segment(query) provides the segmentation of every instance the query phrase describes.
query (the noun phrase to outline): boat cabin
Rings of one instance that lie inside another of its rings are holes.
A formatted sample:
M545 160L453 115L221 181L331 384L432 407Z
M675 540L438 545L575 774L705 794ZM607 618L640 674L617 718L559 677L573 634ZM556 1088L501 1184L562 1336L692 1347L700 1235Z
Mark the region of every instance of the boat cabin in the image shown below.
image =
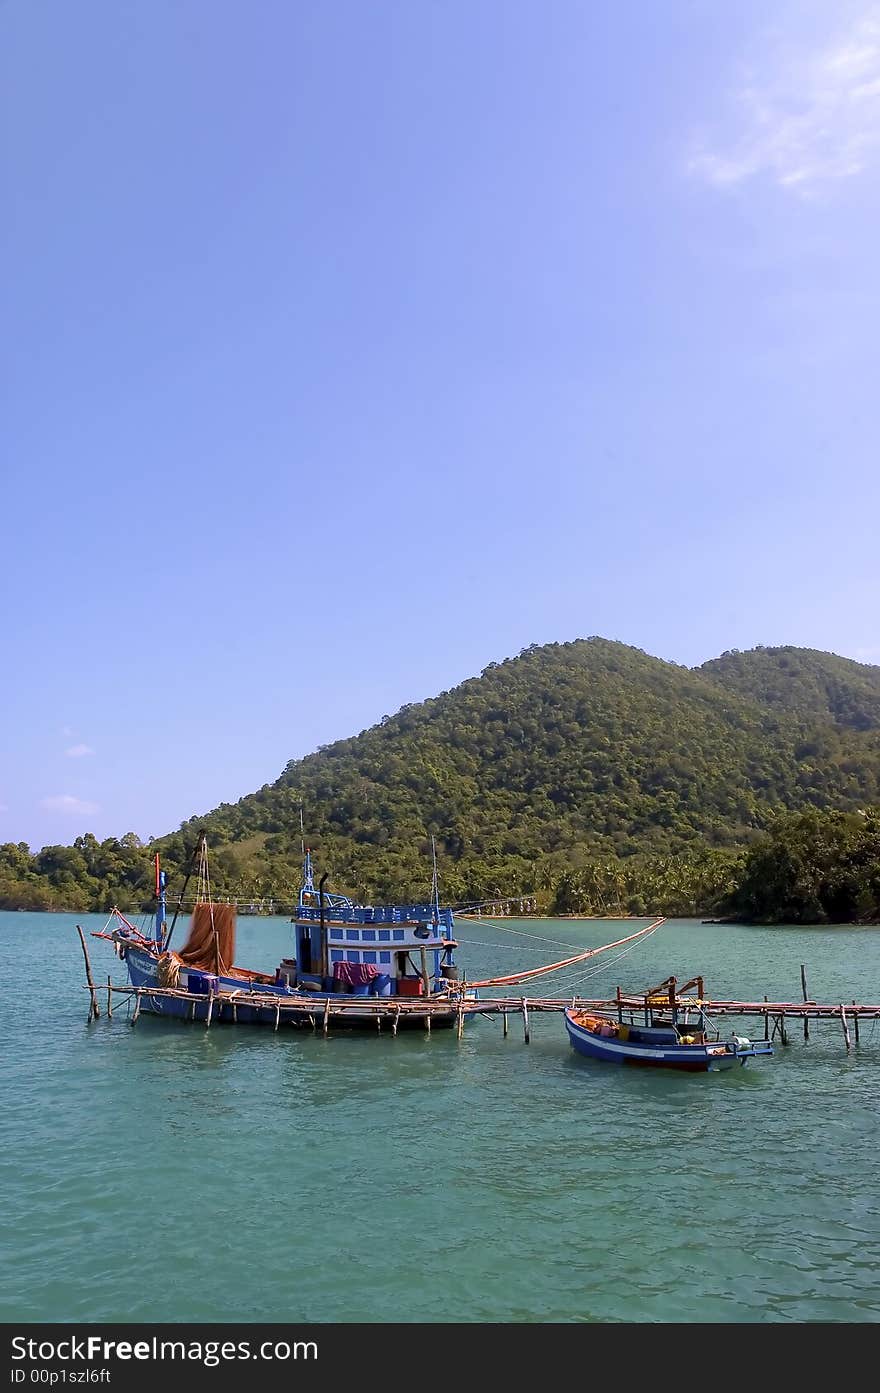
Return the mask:
M357 906L349 904L327 906L300 904L294 917L295 960L285 959L279 967L279 979L300 990L360 995L405 996L430 996L458 978L452 955L455 947L452 910L425 904L398 906Z

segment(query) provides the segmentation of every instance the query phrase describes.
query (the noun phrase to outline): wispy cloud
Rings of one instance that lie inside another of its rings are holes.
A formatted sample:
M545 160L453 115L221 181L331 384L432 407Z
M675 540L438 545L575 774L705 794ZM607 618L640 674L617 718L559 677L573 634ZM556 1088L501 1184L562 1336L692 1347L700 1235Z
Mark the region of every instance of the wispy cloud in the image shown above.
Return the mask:
M689 163L690 172L718 187L733 187L757 176L766 176L779 186L802 194L813 193L821 184L862 174L880 155L880 5L872 4L844 29L831 36L817 49L795 51L778 43L770 45L769 53L730 94L735 113L726 130L718 129L694 142L697 148Z
M66 755L71 758L80 758L96 754L94 749L83 743L79 743L69 748L65 751Z
M95 803L66 794L47 796L41 800L40 806L45 810L74 815L89 815L99 812L99 807Z

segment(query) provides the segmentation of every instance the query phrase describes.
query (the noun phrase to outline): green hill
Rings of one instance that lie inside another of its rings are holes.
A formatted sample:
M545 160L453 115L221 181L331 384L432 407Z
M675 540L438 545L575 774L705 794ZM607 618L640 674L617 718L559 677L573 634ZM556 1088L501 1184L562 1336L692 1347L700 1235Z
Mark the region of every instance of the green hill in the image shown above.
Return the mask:
M217 888L224 893L292 901L299 878L300 806L304 811L308 839L335 885L367 900L426 894L429 884L429 838L436 835L445 897L460 902L529 892L559 909L690 911L711 908L733 889L744 850L783 814L812 808L849 811L880 801L880 671L810 650L779 649L727 655L692 671L616 642L595 638L529 649L430 701L406 707L381 724L289 764L275 783L192 821L159 843L171 869L183 865L198 830L208 831ZM0 851L0 902L7 904L22 876L69 898L77 891L90 904L133 894L137 849L80 838L74 848L49 848L23 867L20 848L7 848L7 870Z
M698 670L726 689L780 711L795 715L805 720L828 722L844 728L860 731L880 730L880 667L860 664L833 654L788 646L773 648L759 647L746 652L731 651L706 663Z
M277 782L184 828L184 841L204 823L213 843L229 844L262 834L265 876L286 860L288 883L295 883L300 805L312 840L336 881L371 899L423 890L427 879L427 836L436 834L448 893L461 900L548 887L563 870L605 858L657 857L744 846L780 812L812 806L851 808L880 799L880 740L781 709L724 687L718 677L665 662L622 644L597 638L529 649L432 700L405 708L380 725L289 765Z

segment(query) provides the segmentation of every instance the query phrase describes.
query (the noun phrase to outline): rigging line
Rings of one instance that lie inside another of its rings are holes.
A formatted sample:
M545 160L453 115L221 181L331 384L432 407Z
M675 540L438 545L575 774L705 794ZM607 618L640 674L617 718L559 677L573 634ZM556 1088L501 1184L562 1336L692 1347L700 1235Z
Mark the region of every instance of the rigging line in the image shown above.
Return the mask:
M638 944L634 944L625 949L621 953L586 972L563 980L563 985L573 986L601 975L616 963L627 957L634 951Z
M493 943L485 941L474 940L458 938L457 941L461 947L482 946L498 951L525 952L539 953L543 951L541 948L532 948L522 945L514 945Z
M510 933L554 946L566 948L577 947L569 942L555 940L509 928L493 921L472 917L471 922L483 927L488 927L501 932Z
M638 944L633 944L621 953L586 972L572 977L565 977L558 983L552 984L553 990L560 990L563 995L571 995L570 988L601 975L616 963L628 956L634 951Z
M652 933L664 923L666 919L660 918L645 928L618 940L584 951L566 959L540 967L498 978L469 983L472 988L512 984L550 973L631 942L641 939Z
M571 985L598 977L612 966L628 956L638 947L640 943L634 943L617 955L582 974L578 974L572 978L568 979ZM653 935L646 934L645 938Z

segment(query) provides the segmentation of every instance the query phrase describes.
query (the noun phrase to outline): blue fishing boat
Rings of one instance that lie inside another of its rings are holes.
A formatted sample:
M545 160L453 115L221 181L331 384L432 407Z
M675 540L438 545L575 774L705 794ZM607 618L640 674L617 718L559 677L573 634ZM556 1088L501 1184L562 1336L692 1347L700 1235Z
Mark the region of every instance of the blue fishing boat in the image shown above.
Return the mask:
M315 1025L317 1019L352 1025L379 1023L390 1016L394 1029L409 1024L444 1026L463 1021L462 1004L476 997L458 977L453 909L440 907L435 863L432 902L378 906L357 905L350 897L324 889L326 874L314 888L311 851L305 850L303 881L293 919L294 953L281 961L273 975L235 965L235 906L212 898L205 838L201 839L197 854L198 885L187 940L179 950L171 946L189 875L170 926L167 921L166 875L155 857L156 914L149 932L139 929L116 908L112 913L113 931L96 935L112 940L137 994L137 1010L177 1019L222 1023Z
M723 1040L703 1010L703 978L694 978L678 991L675 977L671 977L659 986L645 993L639 1009L644 1012L644 1021L635 1022L632 1002L629 1006L630 1021L624 1021L622 1008L618 1012L618 1019L574 1006L565 1009L564 1018L570 1042L576 1052L592 1059L608 1063L653 1065L687 1071L714 1072L744 1065L751 1058L774 1053L769 1041L753 1042L748 1038L734 1034ZM697 996L685 995L689 987L697 987Z

